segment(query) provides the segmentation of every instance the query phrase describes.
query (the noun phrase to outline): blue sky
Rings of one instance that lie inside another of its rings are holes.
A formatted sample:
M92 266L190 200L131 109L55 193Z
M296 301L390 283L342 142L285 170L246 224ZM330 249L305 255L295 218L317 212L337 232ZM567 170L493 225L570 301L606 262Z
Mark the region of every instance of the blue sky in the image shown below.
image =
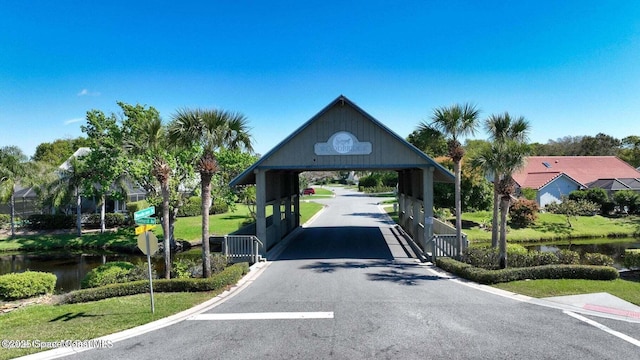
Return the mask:
M527 117L532 126L531 141L543 142L565 136L594 135L600 131L619 138L640 133L640 2L636 1L280 1L59 1L1 1L0 6L0 146L16 145L31 156L39 143L82 135L80 128L89 109L118 112L117 101L155 106L167 122L178 108L218 108L243 112L249 119L258 153L266 152L342 93L404 138L422 121L428 121L434 108L467 102L478 104L482 117L506 111ZM481 130L474 138L487 138Z

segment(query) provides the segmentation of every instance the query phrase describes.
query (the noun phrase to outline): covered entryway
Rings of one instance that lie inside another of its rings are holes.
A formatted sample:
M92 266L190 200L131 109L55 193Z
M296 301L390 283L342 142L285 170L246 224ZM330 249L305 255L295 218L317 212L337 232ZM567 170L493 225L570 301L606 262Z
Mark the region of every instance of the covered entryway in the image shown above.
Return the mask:
M256 236L263 242L262 255L300 225L300 191L298 175L305 171L370 170L396 170L399 176L398 191L400 224L422 249L434 255L448 249L444 255L455 256L460 249L453 248L455 242L451 240L451 245L436 245L433 235L435 229L437 234L447 233L455 235L455 230L440 224L433 217L433 182L453 183L454 175L435 161L406 141L345 97L341 95L231 182L231 186L255 184L257 208ZM272 207L273 215L268 223L266 213L267 206Z

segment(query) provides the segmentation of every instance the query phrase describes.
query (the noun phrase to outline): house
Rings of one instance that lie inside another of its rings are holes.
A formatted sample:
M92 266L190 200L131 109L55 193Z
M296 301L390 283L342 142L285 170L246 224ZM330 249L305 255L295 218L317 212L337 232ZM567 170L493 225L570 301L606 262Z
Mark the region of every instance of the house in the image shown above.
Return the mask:
M35 188L18 186L14 194L15 204L15 215L22 218L27 218L29 215L42 213L43 209L41 209L38 200L38 195ZM126 201L114 199L107 197L106 202L106 212L117 212L126 213L126 203L142 200L146 198L146 191L140 187L133 184L129 181L126 181L127 193L128 196ZM90 153L91 149L86 147L82 147L77 150L63 163L58 168L57 172L62 172L70 170L72 166L72 159L85 156ZM97 205L97 200L90 197L82 197L82 213L95 213L100 211ZM10 203L0 204L0 214L10 214ZM73 209L67 209L68 212Z
M561 202L562 197L576 190L598 187L603 188L610 192L624 188L631 189L636 189L636 183L640 182L640 171L614 156L532 156L527 158L525 167L513 175L518 190L525 188L535 189L537 193L536 199L541 208L552 202Z

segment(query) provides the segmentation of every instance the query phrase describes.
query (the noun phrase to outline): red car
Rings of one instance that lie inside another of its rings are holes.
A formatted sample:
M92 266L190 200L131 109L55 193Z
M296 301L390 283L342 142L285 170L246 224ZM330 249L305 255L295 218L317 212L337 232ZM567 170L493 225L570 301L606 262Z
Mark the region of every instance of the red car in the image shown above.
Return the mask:
M302 193L304 195L311 195L315 194L315 190L312 188L305 188Z

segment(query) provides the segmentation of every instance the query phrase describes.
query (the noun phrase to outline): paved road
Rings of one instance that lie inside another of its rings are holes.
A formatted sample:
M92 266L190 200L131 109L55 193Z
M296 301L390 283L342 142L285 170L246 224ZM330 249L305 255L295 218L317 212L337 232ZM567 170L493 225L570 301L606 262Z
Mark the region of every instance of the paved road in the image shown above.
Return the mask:
M69 359L158 359L162 358L209 359L534 359L639 359L640 347L557 309L545 307L479 290L448 278L409 258L389 233L389 224L376 205L381 200L339 190L337 198L324 200L329 206L325 212L299 234L251 285L221 304L189 320L116 343L113 349L82 352ZM586 316L610 328L639 339L640 324ZM242 320L240 316L265 316L264 312L280 318L275 320ZM224 315L231 320L210 320Z

